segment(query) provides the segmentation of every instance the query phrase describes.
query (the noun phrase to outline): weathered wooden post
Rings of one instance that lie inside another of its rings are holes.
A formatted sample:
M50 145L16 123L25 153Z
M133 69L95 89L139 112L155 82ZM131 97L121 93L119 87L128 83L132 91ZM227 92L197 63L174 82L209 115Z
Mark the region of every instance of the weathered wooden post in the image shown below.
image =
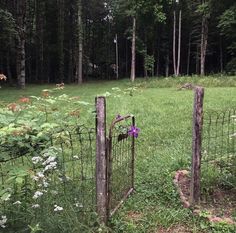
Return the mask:
M196 87L195 90L194 104L193 115L193 120L192 151L192 163L191 174L190 195L190 205L193 206L199 204L200 200L200 182L201 160L201 148L202 136L203 114L203 106L204 92L204 88L200 87Z
M96 194L97 212L99 216L101 223L107 224L107 218L108 220L107 211L107 168L106 147L106 101L105 97L97 97L96 100L96 114L97 112L96 121Z

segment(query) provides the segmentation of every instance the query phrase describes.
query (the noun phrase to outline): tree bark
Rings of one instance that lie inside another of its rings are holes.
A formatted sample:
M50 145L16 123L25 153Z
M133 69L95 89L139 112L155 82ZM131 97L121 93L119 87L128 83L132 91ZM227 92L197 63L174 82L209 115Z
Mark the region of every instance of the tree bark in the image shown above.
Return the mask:
M25 87L26 78L25 75L25 38L26 26L25 22L26 6L26 0L17 0L17 27L18 31L17 38L17 77L18 85L20 89L24 89Z
M36 47L36 80L39 81L43 82L44 64L44 19L43 15L42 15L45 9L44 6L44 1L36 1L36 42L37 46Z
M173 62L174 74L175 78L177 76L176 61L176 12L174 9L174 15L173 30Z
M176 75L179 76L180 64L181 48L181 34L182 18L182 12L180 9L179 16L179 24L178 39L178 53L177 68Z
M59 62L59 79L61 83L64 82L64 0L58 0L59 9L58 20L58 46L59 52L58 56Z
M78 58L76 72L77 77L76 79L78 80L78 84L82 84L83 80L83 38L82 15L82 4L81 0L79 0L78 3Z
M202 16L201 34L201 49L200 53L201 52L200 65L201 69L200 67L200 73L203 77L205 74L205 63L207 47L208 39L208 21L205 15Z
M187 73L186 71L187 75L189 75L190 66L190 62L191 50L191 46L192 32L189 34L188 48L187 61Z
M166 59L165 64L165 76L168 77L169 77L169 51L167 51Z
M135 75L136 59L136 18L134 15L133 20L133 24L132 39L132 55L131 70L131 76L130 78L132 82L134 82L136 74Z

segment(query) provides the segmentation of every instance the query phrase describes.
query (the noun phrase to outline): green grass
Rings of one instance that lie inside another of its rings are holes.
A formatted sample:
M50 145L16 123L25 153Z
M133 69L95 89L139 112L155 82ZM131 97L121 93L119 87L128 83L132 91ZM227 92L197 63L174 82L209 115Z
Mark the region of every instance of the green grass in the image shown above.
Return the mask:
M142 130L137 141L136 158L136 176L135 180L136 192L123 206L113 218L110 223L111 232L124 233L156 233L160 228L165 229L176 226L186 226L193 232L221 232L216 229L210 228L203 220L192 216L189 210L183 208L180 203L175 189L172 182L174 172L180 168L189 168L191 157L191 140L193 97L193 92L189 90L177 91L177 87L181 84L187 82L192 82L205 86L205 93L204 110L218 110L228 108L236 107L236 77L206 78L187 78L183 77L178 79L153 79L145 81L138 79L135 85L139 87L133 96L125 95L119 98L109 97L107 99L108 123L117 113L121 114L134 113L137 125ZM94 102L94 97L107 91L112 92L110 88L117 87L124 89L132 85L128 81L124 80L117 82L107 82L89 83L82 86L67 86L63 92L72 96L80 96L82 101ZM50 86L29 86L26 90L20 91L10 88L3 87L0 91L0 101L12 102L21 96L39 95L42 90ZM224 228L225 232L236 232L228 230Z

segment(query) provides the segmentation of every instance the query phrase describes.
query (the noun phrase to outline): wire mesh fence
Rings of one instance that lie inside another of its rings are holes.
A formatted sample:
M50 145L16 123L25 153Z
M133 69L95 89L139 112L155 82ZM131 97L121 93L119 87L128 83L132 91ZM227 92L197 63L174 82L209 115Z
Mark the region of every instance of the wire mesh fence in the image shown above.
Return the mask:
M29 141L30 146L22 145L22 148L4 143L0 148L1 152L0 171L0 180L2 204L0 207L0 214L8 216L7 227L7 232L27 232L28 225L39 220L47 216L51 213L61 211L68 212L72 210L80 218L87 212L96 212L95 171L95 150L96 140L95 129L81 126L74 129L64 129L46 136L43 143L32 144L32 137ZM49 221L45 218L44 221Z
M82 232L89 230L85 226L98 221L105 223L116 211L133 190L134 186L134 141L138 134L133 116L120 117L113 121L108 139L106 135L106 103L104 97L97 97L96 102L96 110L97 114L95 128L75 125L65 128L59 126L53 127L49 124L48 130L27 134L23 131L15 131L0 143L0 227L4 232L11 233L16 232L20 233L29 232L33 229L38 229L38 222L44 227L43 232Z
M230 188L236 188L236 125L235 127L236 119L236 109L232 109L221 112L210 112L205 114L204 117L203 133L202 146L202 186L204 189L208 189L211 187L218 186Z
M109 159L108 164L108 185L109 183L108 192L108 201L109 215L113 215L124 199L131 194L134 188L134 136L130 135L129 134L130 127L135 127L135 122L134 117L128 116L127 117L121 118L114 121L110 129L109 140L109 151L108 155Z

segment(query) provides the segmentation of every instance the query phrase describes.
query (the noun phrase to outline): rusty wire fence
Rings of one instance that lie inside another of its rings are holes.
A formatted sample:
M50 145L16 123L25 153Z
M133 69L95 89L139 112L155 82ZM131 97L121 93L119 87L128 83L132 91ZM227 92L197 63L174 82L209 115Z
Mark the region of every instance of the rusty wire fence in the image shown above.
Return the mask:
M96 140L95 129L81 126L74 129L65 129L57 131L49 135L44 135L44 140L40 143L32 144L32 138L28 139L30 143L24 142L21 148L5 143L0 146L1 155L0 166L0 171L1 201L0 212L2 216L8 216L7 227L6 232L27 232L28 225L35 223L47 216L51 213L63 210L63 212L72 211L81 219L88 213L96 212L95 168L95 150Z
M114 214L128 196L133 192L134 186L134 147L135 135L129 134L130 127L135 127L135 120L133 116L120 117L119 119L114 120L109 129L109 137L106 139L106 117L105 98L99 98L101 105L97 105L97 114L95 127L76 126L69 128L63 128L53 129L53 132L43 134L35 141L35 135L31 135L26 138L25 135L16 135L17 140L2 142L0 144L0 216L8 216L6 229L2 232L29 232L29 226L37 224L39 222L48 226L52 226L52 230L48 229L50 233L54 232L53 224L57 224L61 221L71 227L79 222L86 224L93 222L100 221L106 223L109 218ZM101 184L104 189L101 195ZM5 219L0 219L0 223ZM72 222L64 222L69 220Z
M127 116L125 117L116 119L112 124L110 128L109 136L108 141L109 142L108 153L108 205L109 215L112 216L126 198L133 192L134 188L134 136L129 136L129 131L131 127L135 127L135 118L132 116Z
M203 132L202 145L202 154L201 183L203 191L211 191L212 188L216 187L220 187L229 189L236 188L236 109L231 109L221 112L209 112L204 114Z

